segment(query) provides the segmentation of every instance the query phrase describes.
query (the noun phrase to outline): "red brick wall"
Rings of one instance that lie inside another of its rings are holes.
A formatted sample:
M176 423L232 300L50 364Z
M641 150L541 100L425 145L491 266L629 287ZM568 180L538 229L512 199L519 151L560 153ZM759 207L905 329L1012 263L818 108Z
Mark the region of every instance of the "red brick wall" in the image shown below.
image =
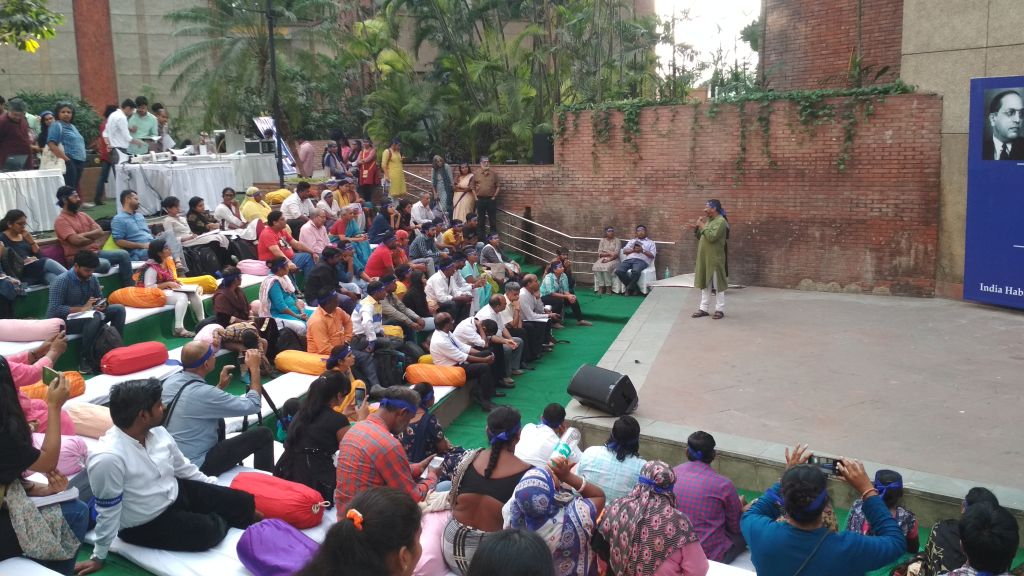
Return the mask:
M771 88L781 91L845 86L851 58L856 46L856 0L768 0L768 20L763 54L765 71ZM903 0L863 0L862 25L863 66L873 66L866 79L869 84L875 72L888 65L891 73L880 79L883 83L899 77L901 55Z
M622 144L621 118L613 115L610 141L593 147L591 115L582 113L574 131L570 115L565 137L557 142L555 166L497 166L504 183L502 208L519 214L529 205L536 221L577 236L600 236L603 226L613 224L626 236L636 223L646 223L653 239L677 242L674 247L659 248L659 276L666 265L674 274L693 271L696 245L692 232L682 226L698 217L707 198L719 198L731 217L730 272L732 282L765 286L929 296L934 295L939 189L941 100L934 95L893 96L877 105L873 116L857 125L851 159L845 172L835 166L843 136L843 126L826 123L810 134L797 122L793 105L777 102L770 117L769 151L777 166L771 169L764 154L764 135L757 121L757 105L746 105L747 147L744 175L737 173L739 112L736 106L722 106L714 120L707 116L708 106L647 108L641 115L638 155ZM412 167L426 177L430 167ZM700 126L693 130L695 114Z

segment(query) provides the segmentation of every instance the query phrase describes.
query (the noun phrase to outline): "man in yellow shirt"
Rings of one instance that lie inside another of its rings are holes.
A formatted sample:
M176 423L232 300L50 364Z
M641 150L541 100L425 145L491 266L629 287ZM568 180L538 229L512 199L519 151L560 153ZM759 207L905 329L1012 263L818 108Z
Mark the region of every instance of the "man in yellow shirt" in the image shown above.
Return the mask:
M246 199L241 208L241 215L246 222L251 222L257 218L266 222L267 217L271 211L271 206L262 199L262 191L253 185L246 190Z

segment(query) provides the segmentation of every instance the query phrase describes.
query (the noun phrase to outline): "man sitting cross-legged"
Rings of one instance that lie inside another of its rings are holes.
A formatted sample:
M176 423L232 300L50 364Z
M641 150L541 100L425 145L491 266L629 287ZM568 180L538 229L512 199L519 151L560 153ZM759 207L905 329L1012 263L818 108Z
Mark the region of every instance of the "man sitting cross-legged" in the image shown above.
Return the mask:
M223 439L222 418L259 414L261 407L260 365L262 357L259 349L246 350L244 370L249 374L251 388L242 398L224 391L230 382L230 371L234 366L226 366L222 369L217 387L207 385L205 378L216 366L216 355L212 345L201 341L187 343L182 349L181 360L184 370L170 376L164 381L162 399L167 412L164 424L183 454L205 474L218 475L234 467L249 455L254 455L254 466L261 470L272 471L274 462L273 445L273 434L268 427L255 426L230 439Z
M490 399L494 397L504 397L506 393L495 390L497 385L490 367L495 361L495 356L490 350L478 351L454 337L453 332L455 323L451 315L445 312L439 312L434 316L435 332L431 338L430 351L434 365L445 366L459 366L465 369L467 380L476 380L471 392L471 397L486 413L496 407Z
M96 499L97 512L95 548L90 559L75 566L76 574L83 575L101 570L115 536L138 546L177 551L202 551L210 549L222 541L230 527L243 529L258 520L253 496L247 493L215 485L216 479L204 474L184 456L162 424L164 416L160 382L155 379L122 382L110 391L110 412L114 426L100 439L98 447L90 453L87 466L90 484Z

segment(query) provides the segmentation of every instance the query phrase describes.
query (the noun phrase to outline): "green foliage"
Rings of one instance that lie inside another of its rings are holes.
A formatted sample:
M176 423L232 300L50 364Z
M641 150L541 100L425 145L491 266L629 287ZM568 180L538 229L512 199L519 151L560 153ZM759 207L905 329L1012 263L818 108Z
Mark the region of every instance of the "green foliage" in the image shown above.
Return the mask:
M762 32L762 23L760 17L759 17L743 28L740 33L740 38L749 45L753 52L759 52Z
M72 122L83 136L87 148L92 148L94 142L99 135L99 125L102 119L89 103L78 97L73 96L65 92L42 93L38 92L19 92L14 96L25 101L28 110L34 114L38 114L43 111L54 111L57 103L64 102L70 102L74 108L74 116Z
M18 50L33 53L40 47L40 41L54 38L56 34L56 28L65 22L63 15L47 9L45 1L31 0L4 0L0 5L0 45L14 45Z

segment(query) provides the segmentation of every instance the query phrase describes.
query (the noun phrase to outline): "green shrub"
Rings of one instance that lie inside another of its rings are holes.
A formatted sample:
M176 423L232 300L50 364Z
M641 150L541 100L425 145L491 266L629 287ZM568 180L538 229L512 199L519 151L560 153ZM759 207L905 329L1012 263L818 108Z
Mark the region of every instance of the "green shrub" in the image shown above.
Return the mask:
M84 138L87 149L93 149L95 141L99 134L99 125L102 119L100 115L92 108L90 104L78 97L73 96L65 92L42 93L38 92L19 92L15 96L25 101L29 112L37 115L44 111L54 111L57 103L62 102L70 102L75 109L73 123L78 129Z

